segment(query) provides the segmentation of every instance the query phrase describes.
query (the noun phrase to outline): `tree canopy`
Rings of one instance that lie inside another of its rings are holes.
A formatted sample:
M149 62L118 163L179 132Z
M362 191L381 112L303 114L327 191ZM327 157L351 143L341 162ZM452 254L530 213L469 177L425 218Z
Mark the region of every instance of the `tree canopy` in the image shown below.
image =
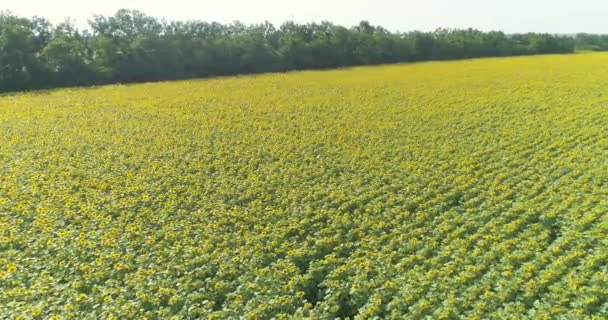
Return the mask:
M158 19L137 11L123 9L110 16L95 16L89 21L90 29L78 30L70 20L55 26L42 18L22 18L7 12L0 13L0 92L66 86L99 84L121 82L139 82L293 70L330 68L415 61L457 59L481 57L559 53L570 53L583 42L594 49L608 49L606 36L581 35L573 37L534 33L510 35L497 31L487 32L471 29L439 29L433 32L392 32L364 21L350 29L328 22L302 24L286 22L277 27L268 22L246 25L239 22L225 24L196 21L167 21Z

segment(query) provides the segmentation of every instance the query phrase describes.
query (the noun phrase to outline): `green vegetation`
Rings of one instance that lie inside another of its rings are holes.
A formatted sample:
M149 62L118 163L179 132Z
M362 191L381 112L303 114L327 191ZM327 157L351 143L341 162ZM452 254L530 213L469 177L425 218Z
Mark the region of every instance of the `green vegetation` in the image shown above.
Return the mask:
M584 33L580 33L575 36L576 46L577 50L584 51L608 51L608 35L602 34L604 35L588 34Z
M240 23L226 25L196 21L180 22L164 22L136 11L120 10L113 16L97 16L90 21L90 30L79 30L68 22L54 26L42 18L29 19L17 17L8 13L0 14L0 92L30 89L123 82L140 82L292 70L332 68L358 65L383 64L400 62L551 53L569 53L575 51L573 38L541 34L506 35L501 32L483 32L471 29L463 30L442 29L432 32L392 33L380 27L363 22L352 28L341 27L328 22L307 24L285 23L278 28L268 23L247 26Z
M120 85L0 96L0 318L7 319L297 319L372 318L403 319L604 319L608 318L608 94L608 55L598 53L429 63L133 85Z

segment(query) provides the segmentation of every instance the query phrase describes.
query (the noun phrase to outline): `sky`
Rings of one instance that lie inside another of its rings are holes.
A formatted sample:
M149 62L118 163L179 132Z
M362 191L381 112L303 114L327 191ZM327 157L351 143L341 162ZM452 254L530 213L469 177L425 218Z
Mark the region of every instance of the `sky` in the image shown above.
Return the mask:
M171 20L196 20L230 22L237 20L247 23L255 23L267 20L277 25L287 20L292 20L298 22L329 21L346 26L352 26L363 20L367 20L376 25L380 25L392 31L407 31L416 30L429 31L440 27L459 28L475 28L483 30L500 30L509 33L527 32L570 33L582 32L599 33L608 33L608 1L602 0L339 0L158 0L0 0L0 10L8 10L17 15L29 17L36 15L48 18L53 22L61 22L67 17L72 17L78 26L87 26L87 20L95 14L109 15L121 8L136 9L150 15Z

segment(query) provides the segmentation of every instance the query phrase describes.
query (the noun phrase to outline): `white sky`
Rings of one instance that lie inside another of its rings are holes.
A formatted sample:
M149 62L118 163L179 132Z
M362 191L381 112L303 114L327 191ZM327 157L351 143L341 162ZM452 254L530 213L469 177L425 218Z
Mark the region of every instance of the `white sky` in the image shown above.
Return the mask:
M305 22L326 20L346 26L352 26L363 20L369 20L372 24L381 25L392 31L433 30L438 27L470 27L486 30L501 30L509 33L524 32L574 33L581 32L608 33L608 0L401 0L168 0L0 0L0 10L9 10L18 15L29 17L35 15L46 17L55 22L60 22L66 17L73 17L79 26L85 26L87 20L94 14L113 14L118 8L136 9L153 16L174 20L195 19L209 21L229 22L237 20L247 23L268 21L278 24L286 20Z

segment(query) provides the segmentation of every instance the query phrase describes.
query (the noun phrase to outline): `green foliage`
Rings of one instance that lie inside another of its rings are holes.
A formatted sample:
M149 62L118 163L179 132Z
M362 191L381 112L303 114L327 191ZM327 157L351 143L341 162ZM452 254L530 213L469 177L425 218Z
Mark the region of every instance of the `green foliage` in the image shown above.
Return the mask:
M576 42L576 49L583 51L608 51L608 35L604 34L598 35L594 34L578 33L575 38Z
M110 16L95 16L90 21L90 31L79 31L67 21L54 28L45 20L38 18L27 19L0 12L0 92L51 87L119 82L139 82L279 71L329 68L414 61L457 59L479 57L574 52L574 43L571 38L542 34L506 35L501 32L485 32L469 29L463 30L441 29L431 32L393 33L364 21L350 29L327 22L303 24L287 22L276 28L270 23L247 25L238 22L226 25L196 21L178 22L166 22L136 11L123 9Z

